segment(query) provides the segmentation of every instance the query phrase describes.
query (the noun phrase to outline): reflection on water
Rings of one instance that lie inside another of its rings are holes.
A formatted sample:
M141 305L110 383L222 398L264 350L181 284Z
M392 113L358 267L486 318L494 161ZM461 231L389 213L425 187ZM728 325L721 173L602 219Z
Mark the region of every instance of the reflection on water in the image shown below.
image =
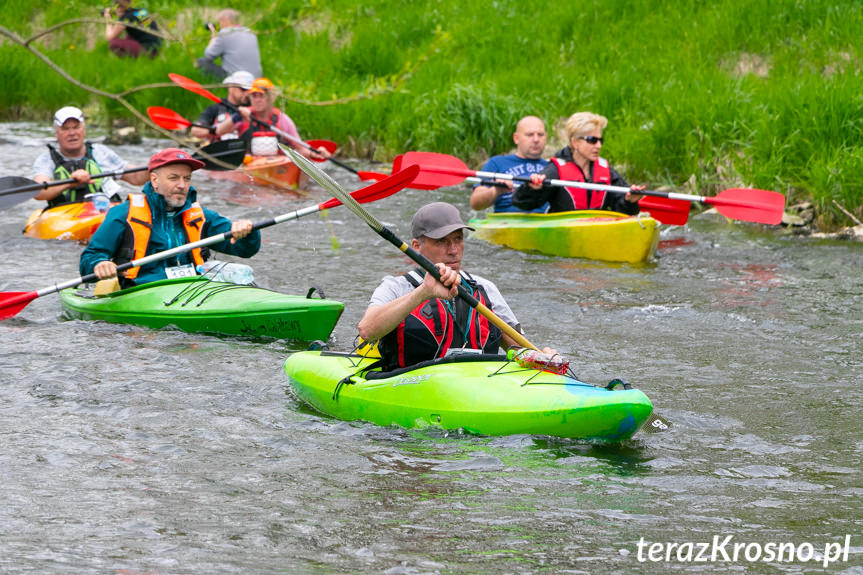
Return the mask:
M553 346L570 356L580 377L600 383L619 376L644 389L674 428L613 447L526 435L493 439L437 430L412 431L331 420L298 403L286 388L281 362L299 343L222 338L61 319L57 296L39 297L14 319L0 323L0 426L4 439L0 468L4 489L0 565L8 572L196 573L208 572L599 573L703 571L698 564L637 563L638 539L662 542L706 541L719 534L744 542L781 541L827 543L851 534L853 551L841 570L860 565L863 443L860 439L863 305L861 246L839 242L788 241L750 227L695 219L687 227L663 229L660 260L645 266L606 264L527 254L468 239L465 266L497 281L533 342ZM252 260L258 283L275 290L302 294L313 284L347 305L329 345L348 348L369 295L381 276L405 271L410 263L347 211L336 209L265 230L262 252ZM39 204L30 201L0 212L0 290L35 290L76 276L80 245L41 241L21 236L22 221ZM327 199L319 188L300 195L194 176L203 204L226 215L261 220ZM366 207L404 238L414 209L430 200L454 201L467 214L465 189L405 191ZM42 126L7 124L0 128L1 175L25 175L50 132ZM816 564L718 564L710 570L797 573ZM130 161L143 162L155 147L151 142L117 149ZM328 172L353 190L360 183L344 170L326 164Z

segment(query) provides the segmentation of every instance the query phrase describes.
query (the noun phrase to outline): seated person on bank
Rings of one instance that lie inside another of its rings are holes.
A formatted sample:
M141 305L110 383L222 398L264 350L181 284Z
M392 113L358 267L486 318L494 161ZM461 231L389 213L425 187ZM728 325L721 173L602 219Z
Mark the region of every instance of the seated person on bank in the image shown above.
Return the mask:
M219 31L211 24L207 24L212 36L203 56L195 61L195 65L206 74L220 80L238 71L245 70L258 77L263 75L257 37L248 27L240 25L239 20L240 14L234 9L224 9L218 13L217 20ZM215 63L220 58L221 64Z
M531 175L531 181L515 189L512 200L515 207L529 211L549 201L549 213L584 209L607 210L630 214L639 213L638 201L642 196L634 192L643 190L645 186L629 186L621 175L610 166L607 160L599 156L603 141L602 133L608 122L606 117L588 112L579 112L571 116L565 124L569 145L560 150L540 173ZM592 190L576 187L543 186L543 181L554 179L627 187L633 190L624 194Z
M521 331L518 321L494 283L479 276L470 274L461 268L464 245L464 229L473 230L463 222L457 208L448 203L436 202L421 207L413 217L411 247L436 264L441 276L440 282L418 268L398 277L386 276L372 295L369 306L358 326L359 336L367 342L378 340L385 371L445 356L448 351L464 347L488 353L498 353L501 345L507 349L516 343L457 296L459 283L464 285L472 295L517 331ZM545 353L557 354L554 350L546 348Z
M67 106L58 110L53 117L53 121L57 146L47 145L48 149L35 159L33 166L33 180L40 183L69 179L75 179L75 183L55 185L44 189L36 195L35 199L48 201L48 208L70 203L84 202L87 194L103 192L110 197L122 189L111 177L91 178L91 176L106 172L113 172L133 168L108 147L101 144L87 142L83 112L77 107ZM142 186L148 179L145 171L124 174L120 179L133 185Z
M231 221L215 212L201 207L196 200L197 191L191 186L191 172L203 167L203 163L178 148L166 148L152 156L149 163L149 181L140 193L129 195L128 201L114 207L108 213L81 256L79 267L81 276L94 273L102 280L116 276L118 265L204 238L231 231L234 237L211 246L216 251L247 258L257 253L261 244L260 232L252 229L253 223L248 220ZM195 275L197 267L203 264L209 250L205 247L196 249L125 271L120 279L123 288L168 278Z
M137 58L142 52L146 52L151 58L156 56L163 40L158 36L135 27L146 28L153 31L158 31L158 27L145 9L131 7L131 0L115 0L117 22L113 21L111 15L111 8L106 8L104 12L105 24L105 37L112 52L118 56ZM125 37L120 36L125 32Z

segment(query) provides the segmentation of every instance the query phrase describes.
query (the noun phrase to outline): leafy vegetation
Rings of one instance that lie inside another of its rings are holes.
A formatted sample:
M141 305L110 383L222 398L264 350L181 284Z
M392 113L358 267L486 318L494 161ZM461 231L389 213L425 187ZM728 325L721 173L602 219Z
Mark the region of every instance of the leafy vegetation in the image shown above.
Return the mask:
M184 3L174 0L141 0L172 39L156 59L122 60L112 56L102 36L101 7L82 0L42 3L6 0L3 26L24 38L75 17L93 21L63 26L32 44L79 82L113 93L167 81L168 71L205 81L192 65L210 38L204 27L222 7L236 7L259 34L266 74L283 88L285 98L279 103L307 136L340 141L345 153L383 160L410 149L449 152L477 165L485 156L509 150L514 122L527 112L541 116L551 128L574 111L591 110L610 117L603 154L624 170L630 181L687 186L696 193L711 193L736 184L782 191L793 201L813 199L821 209L824 227L849 222L832 204L833 199L863 218L863 88L859 33L863 26L863 3L847 0L777 0L766 4L729 0L641 1L605 0L539 5L519 1L371 0L362 2L306 0ZM6 89L0 92L0 109L6 117L44 118L52 109L71 103L87 104L97 120L128 113L120 104L77 88L20 45L3 38L0 54ZM207 101L170 85L133 92L127 98L138 111L152 105L168 106L193 120Z

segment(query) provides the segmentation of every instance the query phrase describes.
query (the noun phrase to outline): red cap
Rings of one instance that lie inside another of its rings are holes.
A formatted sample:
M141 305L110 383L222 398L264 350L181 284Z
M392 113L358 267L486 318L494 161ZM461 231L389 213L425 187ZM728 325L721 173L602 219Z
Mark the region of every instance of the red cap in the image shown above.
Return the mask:
M164 166L174 164L185 164L191 167L192 171L202 168L205 164L201 161L194 158L186 152L178 148L166 148L151 156L147 170L151 171Z

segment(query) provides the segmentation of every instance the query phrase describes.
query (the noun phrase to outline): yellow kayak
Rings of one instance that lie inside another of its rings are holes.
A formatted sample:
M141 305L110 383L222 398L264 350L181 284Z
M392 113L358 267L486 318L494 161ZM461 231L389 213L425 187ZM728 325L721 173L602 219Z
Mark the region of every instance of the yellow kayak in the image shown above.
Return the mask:
M66 204L50 208L36 210L27 219L23 233L28 236L41 239L50 239L88 241L104 219L106 213L98 211L91 201Z
M592 259L603 261L636 263L648 261L654 256L659 236L659 222L646 215L632 216L610 211L587 210L545 214L537 213L490 213L483 219L472 219L468 224L477 229L472 236L497 244L520 250L539 252L544 254Z

